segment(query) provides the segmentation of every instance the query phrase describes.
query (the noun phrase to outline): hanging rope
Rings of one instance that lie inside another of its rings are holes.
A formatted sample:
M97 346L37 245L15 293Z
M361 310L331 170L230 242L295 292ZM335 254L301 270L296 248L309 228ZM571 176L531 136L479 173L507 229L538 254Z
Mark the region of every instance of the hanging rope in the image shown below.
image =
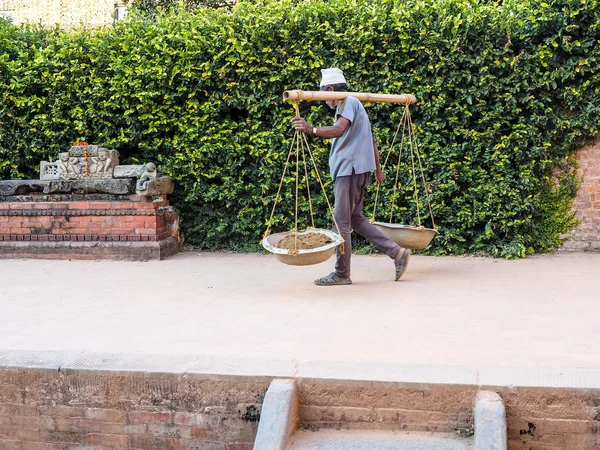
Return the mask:
M404 118L404 113L402 119L399 123L394 135L391 145L383 165L382 170L384 173L388 161L391 154L391 150L394 146L396 139L403 122ZM380 183L377 186L376 194L373 211L372 217L369 222L372 223L375 221L375 217L378 199L378 196L380 188Z
M332 208L327 196L326 191L311 151L305 134L303 134L303 138L305 142L306 146L308 152L314 167L317 179L323 192L325 198L328 206L329 211L333 219L334 224L339 233L339 227L336 220L333 208ZM342 240L340 246L340 250L341 254L345 254L344 249L344 239L340 236Z
M309 180L307 166L306 158L306 154L304 149L304 145L302 145L302 154L304 165L305 173L305 177L307 188L307 193L310 213L312 228L315 228L314 217L311 198L310 187L310 183L307 181Z
M411 138L410 134L412 134L412 140L414 143L415 150L417 157L421 174L423 184L425 191L425 195L427 202L430 215L432 222L432 226L434 230L437 230L437 226L435 224L429 194L430 189L428 184L425 178L420 153L418 150L418 146L415 134L414 125L409 130L409 138ZM410 111L408 109L408 115L410 119ZM412 119L411 122L412 125Z
M402 134L398 159L396 166L395 182L394 185L390 210L390 225L393 220L393 210L395 203L396 193L398 185L399 173L402 151L404 147L405 136L406 122L407 121L406 116L406 108L402 117Z
M333 209L330 203L323 183L305 134L301 132L296 131L292 140L276 196L275 200L263 239L269 236L275 209L280 196L281 190L290 161L294 145L296 146L296 169L295 192L294 234L294 249L289 251L289 255L298 255L297 241L298 229L299 179L299 162L300 154L302 151L303 162L307 187L309 206L312 226L315 228L312 204L306 157L307 152L313 165L317 179L322 190L335 226L339 234L339 228L334 213ZM296 113L296 117L300 117L299 110L299 102L294 100L293 105ZM341 254L344 254L344 240L342 237L339 249Z
M399 152L396 170L394 186L392 196L392 202L390 210L390 225L393 221L393 213L398 185L399 171L403 149L405 141L406 130L408 127L408 143L411 153L411 166L413 182L413 187L417 212L417 219L419 227L422 228L419 200L416 177L415 152L422 180L429 211L432 222L433 228L437 230L434 219L429 194L429 186L426 181L422 162L418 148L417 141L410 111L409 105L405 104L403 114L388 150L382 170L385 170L390 156L394 147L400 128L402 128L402 132ZM375 200L372 217L370 223L375 222L378 200L378 196L381 185L378 184L376 192Z
M272 224L272 221L281 190L292 152L295 143L298 135L298 131L294 135L287 157L286 161L278 189L273 207L270 216L269 220L267 223L267 228L263 236L263 239L270 235L270 228Z

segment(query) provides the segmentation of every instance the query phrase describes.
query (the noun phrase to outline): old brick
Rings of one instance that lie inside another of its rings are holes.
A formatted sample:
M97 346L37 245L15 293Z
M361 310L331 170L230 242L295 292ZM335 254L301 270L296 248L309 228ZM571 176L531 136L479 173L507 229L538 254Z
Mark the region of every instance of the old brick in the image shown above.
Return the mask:
M229 450L252 450L253 448L253 443L246 442L244 443L230 443L227 448Z
M38 407L28 405L14 404L0 404L0 415L13 415L32 416L36 416L40 413Z
M186 441L183 440L179 441L173 438L164 438L160 437L144 436L135 435L130 437L129 444L130 448L148 450L153 449L151 450L174 449L184 448L186 447L181 447L181 443ZM197 448L201 449L204 447L199 447Z
M23 429L38 430L42 429L49 430L55 430L55 423L53 418L45 416L26 416L16 415L10 417L10 424L17 427Z
M79 444L84 443L86 434L85 432L73 431L62 431L57 430L46 432L44 436L44 440L54 443L60 442L61 443ZM30 440L35 440L34 438Z
M129 414L129 419L130 423L135 424L167 423L172 423L172 414L169 412L162 412L140 411L130 411Z
M54 419L56 428L58 431L75 432L86 433L100 431L100 423L81 418L59 417Z
M40 414L47 416L58 417L84 417L84 408L74 407L57 406L55 407L40 407L39 410Z
M221 441L215 440L180 440L178 448L182 450L228 450L227 444Z
M170 424L160 423L155 423L153 424L148 424L147 427L149 433L155 436L159 437L163 437L181 439L181 438L188 439L192 438L192 428L187 426Z
M183 412L179 412L174 414L174 423L177 424L191 426L197 426L197 425L209 427L218 427L221 423L221 417L217 415L203 414L189 413Z
M22 450L64 450L66 446L62 445L40 442L22 442Z
M147 429L147 424L138 424L132 425L113 423L100 423L100 430L102 434L120 434L124 435L135 434L142 434L146 433Z
M5 439L1 437L0 438L0 450L22 450L22 442L19 440Z
M92 445L98 445L108 447L127 448L129 444L129 437L125 435L113 435L105 434L89 433L86 437L86 443Z

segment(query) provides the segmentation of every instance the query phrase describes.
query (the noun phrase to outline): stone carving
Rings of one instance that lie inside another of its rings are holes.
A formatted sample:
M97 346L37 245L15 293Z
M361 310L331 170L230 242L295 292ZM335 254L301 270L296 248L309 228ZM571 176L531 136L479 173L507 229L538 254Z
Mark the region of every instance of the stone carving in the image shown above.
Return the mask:
M59 179L59 168L57 162L50 162L42 161L40 164L40 180L55 180Z
M136 191L142 191L146 190L149 183L155 180L157 176L156 167L154 163L149 163L145 165L145 170L140 177L137 183L136 187Z
M40 180L51 182L43 187L44 194L59 194L82 193L86 195L93 193L125 195L135 192L139 195L148 196L158 196L172 193L174 189L174 183L170 177L159 176L155 163L148 163L144 165L133 165L119 166L118 155L116 151L78 141L66 152L60 153L59 158L56 162L41 161L40 166ZM21 189L29 189L27 186Z
M40 178L46 180L53 180L57 179L66 180L97 179L113 179L112 171L118 164L118 154L115 150L111 150L94 145L73 145L68 152L60 153L58 162L54 163L42 161L40 165Z
M171 178L167 176L161 176L152 181L144 182L144 189L136 189L136 194L144 196L156 196L170 194L174 191L174 184Z

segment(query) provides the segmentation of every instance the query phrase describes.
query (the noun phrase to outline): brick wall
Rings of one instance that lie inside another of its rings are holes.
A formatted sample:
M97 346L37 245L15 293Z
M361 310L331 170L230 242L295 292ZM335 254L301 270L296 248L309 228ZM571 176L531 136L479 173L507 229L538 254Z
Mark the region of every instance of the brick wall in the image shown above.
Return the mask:
M13 202L0 203L0 240L41 241L61 241L65 240L84 241L94 240L109 241L156 241L172 236L165 215L160 213L160 208L169 206L168 201L132 201L127 202Z
M14 201L0 202L0 258L26 258L24 257L94 259L99 258L122 259L160 259L176 252L179 238L178 214L165 198L145 197L134 195L123 201Z
M576 218L580 221L580 225L573 231L571 236L562 247L563 250L570 251L600 251L600 139L593 144L580 149L575 155L578 166L578 174L582 179L582 183L577 196L574 202L574 209L576 213Z
M0 367L0 450L122 449L251 450L256 435L262 402L271 380L264 377L249 377L149 372L60 369L36 369ZM473 386L297 379L300 401L300 426L314 430L321 428L352 429L377 429L471 433L473 424L473 401L479 389L490 389L499 392L506 405L509 443L509 450L600 450L600 392L596 389L498 387L494 388Z
M299 385L300 401L300 427L313 430L323 428L346 429L379 429L434 432L455 432L461 435L469 435L473 430L473 401L479 389L492 390L498 392L506 404L509 450L600 450L600 391L592 389L571 389L520 387L488 387L449 385L423 385L419 387L402 386L392 383L330 382L323 380L302 380Z
M99 26L113 24L112 16L116 0L0 0L0 12L13 18L15 23L32 22L41 22L49 26L59 23L64 27L78 26L82 24L86 26Z
M107 373L74 373L62 374L55 370L35 370L0 369L0 449L7 450L126 449L235 450L251 450L258 426L258 415L268 383L264 381L260 382L222 381L196 378L188 375L165 374Z

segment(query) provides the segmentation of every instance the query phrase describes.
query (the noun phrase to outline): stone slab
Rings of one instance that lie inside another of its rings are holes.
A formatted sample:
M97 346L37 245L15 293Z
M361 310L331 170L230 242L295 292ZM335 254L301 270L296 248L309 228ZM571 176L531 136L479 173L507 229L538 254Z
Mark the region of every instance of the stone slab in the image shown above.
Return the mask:
M66 363L82 353L81 351L31 351L9 350L0 350L0 368L27 368L58 369L64 366Z
M461 438L451 434L439 433L403 432L379 430L320 430L316 431L304 430L298 430L292 437L289 450L414 450L468 450L472 448L471 439Z
M43 192L49 183L47 180L2 180L0 183L0 197L7 196L30 194L31 193Z
M145 165L119 165L114 168L113 173L113 178L139 178L143 173L145 169Z
M254 450L286 450L290 437L297 428L298 420L298 406L299 400L294 380L286 380L278 379L272 381L266 394L262 406L261 417L256 438L254 445Z
M141 242L127 241L0 241L0 259L21 259L25 258L42 259L104 259L128 261L139 261L162 260L177 253L178 249L178 242L172 237L157 241L145 241Z
M501 398L497 393L490 391L480 391L475 399L474 414L474 427L475 429L473 450L507 450L507 433L506 412L504 404Z
M100 179L96 180L67 180L49 181L43 190L44 194L113 194L122 195L135 193L135 180L131 179Z

